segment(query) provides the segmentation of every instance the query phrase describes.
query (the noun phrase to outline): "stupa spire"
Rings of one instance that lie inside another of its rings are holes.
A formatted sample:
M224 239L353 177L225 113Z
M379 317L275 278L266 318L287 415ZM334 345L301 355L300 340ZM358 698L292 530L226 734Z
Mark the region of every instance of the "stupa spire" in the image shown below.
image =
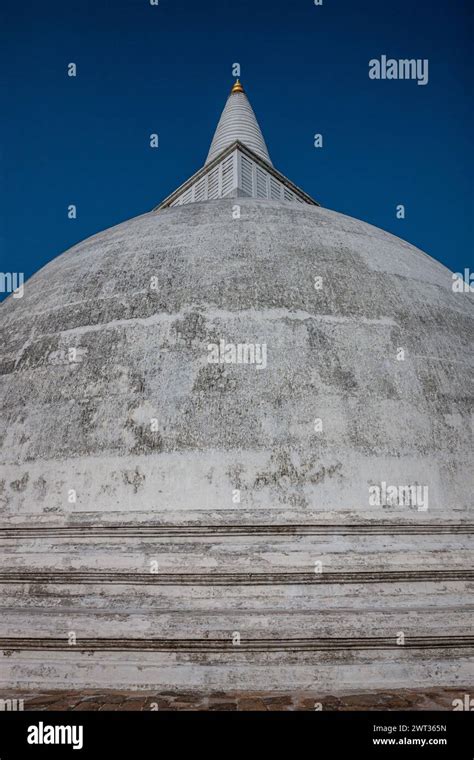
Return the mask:
M297 203L320 205L273 166L261 131L252 108L241 83L237 78L232 87L214 135L205 165L201 168L159 204L156 209L185 205L192 203L212 201L227 197L241 197Z
M270 165L272 164L263 136L254 112L241 83L237 78L232 88L217 126L207 158L206 164L213 160L224 148L238 140Z

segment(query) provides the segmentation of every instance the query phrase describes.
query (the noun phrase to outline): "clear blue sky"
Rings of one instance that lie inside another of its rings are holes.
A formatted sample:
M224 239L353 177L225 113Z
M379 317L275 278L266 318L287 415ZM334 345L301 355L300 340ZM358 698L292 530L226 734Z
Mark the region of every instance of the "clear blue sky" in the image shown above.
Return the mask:
M241 63L242 80L258 117L275 167L327 207L360 218L405 238L456 271L473 266L472 103L470 96L474 71L471 49L472 17L468 0L325 0L320 8L311 0L160 0L157 8L146 0L3 0L0 16L1 109L0 271L22 271L28 276L70 246L96 232L150 209L202 165L232 81L231 63ZM415 81L373 81L368 78L368 61L383 54L395 58L429 58L429 84L420 87ZM160 148L150 149L148 139L151 132L159 132ZM313 135L318 131L324 135L324 149L313 148ZM69 221L66 208L72 203L77 205L78 219ZM395 205L405 204L406 220L396 220ZM67 77L67 63L77 63L78 77Z

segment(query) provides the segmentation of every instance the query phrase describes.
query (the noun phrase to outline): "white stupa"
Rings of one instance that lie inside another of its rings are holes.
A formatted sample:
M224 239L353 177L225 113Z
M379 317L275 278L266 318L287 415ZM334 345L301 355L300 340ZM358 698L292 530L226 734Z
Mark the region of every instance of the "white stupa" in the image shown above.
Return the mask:
M465 685L473 640L470 628L468 539L471 529L472 297L453 293L451 272L405 241L366 223L325 209L274 168L253 111L240 83L233 85L203 167L152 211L84 240L45 266L26 283L23 299L9 299L1 306L0 407L0 547L4 556L0 578L0 645L5 653L0 670L0 685L39 689L100 687L275 692L309 689L319 693ZM77 645L68 645L69 631L76 633ZM407 645L396 642L401 630Z

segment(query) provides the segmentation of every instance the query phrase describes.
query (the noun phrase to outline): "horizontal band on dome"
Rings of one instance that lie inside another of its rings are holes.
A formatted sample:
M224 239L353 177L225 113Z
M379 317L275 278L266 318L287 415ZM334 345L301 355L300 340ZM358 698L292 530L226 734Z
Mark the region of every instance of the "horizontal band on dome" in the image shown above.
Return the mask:
M403 582L407 583L446 582L463 582L474 581L474 570L454 569L442 569L440 570L405 570L318 572L307 572L209 573L171 573L133 572L57 570L45 571L13 571L0 573L0 585L15 584L44 584L65 585L86 584L175 586L248 586L350 584L383 583Z
M46 526L20 526L0 528L0 540L43 538L118 538L123 537L140 539L172 537L179 538L197 537L268 536L283 536L306 535L310 536L347 535L385 535L389 536L402 535L445 535L449 534L470 535L474 534L474 524L468 523L369 523L359 524L326 524L318 525L306 524L252 525L106 525Z
M85 652L106 651L155 651L215 653L268 652L346 651L350 649L424 649L472 649L474 645L474 635L416 636L405 635L404 645L398 644L396 636L365 637L298 638L283 639L273 638L240 639L240 644L234 644L231 639L149 639L127 638L91 638L77 639L73 646L65 638L0 638L0 651L81 651Z

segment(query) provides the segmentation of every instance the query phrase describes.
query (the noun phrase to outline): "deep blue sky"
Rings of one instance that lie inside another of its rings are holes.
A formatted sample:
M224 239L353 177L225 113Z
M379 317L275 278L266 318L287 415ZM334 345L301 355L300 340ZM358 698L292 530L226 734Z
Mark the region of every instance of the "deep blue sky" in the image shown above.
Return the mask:
M150 209L202 165L232 81L231 63L241 63L242 79L263 131L274 165L327 207L373 223L417 245L455 271L473 267L472 102L469 95L474 72L471 50L472 18L468 0L324 0L323 7L315 7L312 0L160 0L157 8L142 0L3 0L0 16L1 109L0 271L23 271L27 277L65 249L92 234ZM368 61L383 54L395 58L429 58L430 81L425 87L410 81L371 81L368 76ZM151 132L159 132L161 148L152 151L147 140ZM313 133L324 133L324 150L313 148ZM406 206L407 219L397 221L394 208L401 202ZM67 220L67 205L77 204L78 220ZM67 77L67 63L77 63L78 78Z

